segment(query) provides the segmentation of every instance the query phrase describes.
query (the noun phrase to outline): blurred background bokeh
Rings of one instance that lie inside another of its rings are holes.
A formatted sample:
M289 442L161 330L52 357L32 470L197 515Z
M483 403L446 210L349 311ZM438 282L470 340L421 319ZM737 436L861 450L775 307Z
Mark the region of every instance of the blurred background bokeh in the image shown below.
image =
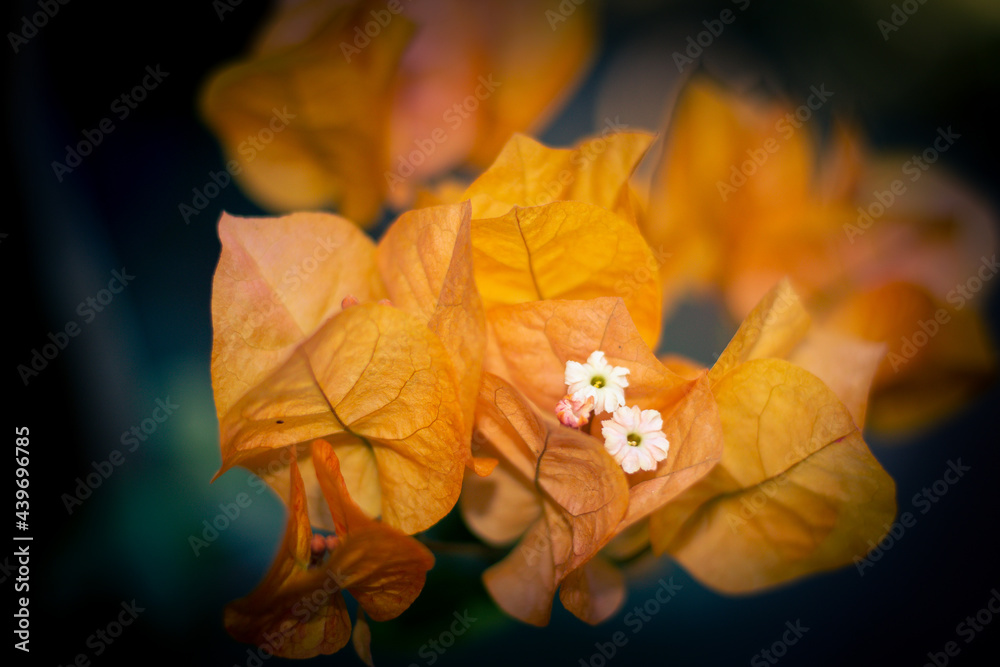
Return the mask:
M223 605L253 588L270 562L284 526L284 509L276 497L258 493L238 469L209 484L221 461L209 372L211 279L220 250L215 225L221 210L243 215L264 214L235 184L223 188L200 213L186 220L178 209L226 165L219 143L197 114L198 93L210 71L244 53L270 6L249 0L149 5L52 1L54 16L23 41L8 35L5 152L12 212L0 227L0 261L6 273L8 370L4 423L31 429L31 660L70 665L82 652L96 664L129 664L160 659L223 665L257 664L221 627ZM667 560L637 564L624 610L601 626L588 627L558 607L548 629L529 628L503 616L486 596L478 576L487 562L461 553L440 555L420 600L398 620L373 627L373 652L378 665L601 665L599 647L621 630L628 638L608 662L695 665L765 664L759 653L781 639L787 621L810 628L781 660L791 665L923 664L953 640L961 650L953 662L974 666L1000 654L1000 614L972 635L957 635L956 625L983 609L1000 586L996 482L998 388L994 385L944 422L889 442L872 433L866 440L897 483L899 511L914 511L916 522L863 576L852 566L750 597L732 599L704 588ZM873 2L867 0L675 2L589 0L598 16L598 54L573 95L539 135L547 144L568 145L615 119L629 127L660 131L683 80L673 57L727 7L737 15L693 66L739 90L764 90L802 103L811 86L823 84L836 94L815 125L821 134L835 115L858 125L876 150L922 151L940 127L953 126L962 136L940 161L994 208L1000 206L996 163L1000 137L1000 5L990 0ZM710 364L737 327L718 304L686 301L665 328L671 350ZM684 588L637 632L623 621L627 612L651 599L660 578L671 577ZM70 172L56 173L51 164L109 117L115 128ZM911 500L957 460L972 468L923 514ZM18 368L74 321L81 329L26 385ZM69 513L65 497L117 449L124 460ZM213 540L194 548L191 542L243 491L253 500ZM124 116L114 101L148 76L147 66L163 78ZM144 611L112 642L94 639L132 600ZM23 20L41 11L36 1L8 3L4 31L25 35ZM429 648L464 610L477 619L442 655ZM986 290L976 298L994 338L1000 327L996 296ZM135 276L110 302L86 306L87 298L99 299L116 271ZM896 30L884 32L897 4L913 10ZM361 665L349 648L318 663ZM164 422L149 421L160 400L177 406ZM3 591L14 606L13 578L4 567ZM551 0L529 19L544 24Z

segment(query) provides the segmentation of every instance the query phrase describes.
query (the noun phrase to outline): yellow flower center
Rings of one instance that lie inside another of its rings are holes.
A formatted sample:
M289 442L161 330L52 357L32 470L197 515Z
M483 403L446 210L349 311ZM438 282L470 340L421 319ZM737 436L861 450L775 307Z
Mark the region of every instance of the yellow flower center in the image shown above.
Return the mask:
M640 435L634 433L630 433L627 437L627 443L629 446L636 447L640 444L642 439Z
M605 385L605 381L603 377L596 376L591 379L591 385L596 388L603 388Z

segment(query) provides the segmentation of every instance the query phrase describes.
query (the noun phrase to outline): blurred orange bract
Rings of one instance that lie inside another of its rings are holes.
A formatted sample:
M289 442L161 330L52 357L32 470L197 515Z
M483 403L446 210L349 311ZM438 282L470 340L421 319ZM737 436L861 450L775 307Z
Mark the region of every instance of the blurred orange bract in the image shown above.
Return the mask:
M454 0L363 0L306 0L281 3L245 59L217 71L205 85L201 98L201 112L231 159L238 160L238 179L249 195L264 208L277 212L335 207L346 217L365 226L374 220L387 199L399 206L408 202L418 185L457 166L488 164L513 132L536 129L558 109L588 67L595 40L592 9L584 4L553 27L544 15L549 3L538 0L489 0L471 3ZM288 121L274 125L276 113Z
M648 211L640 223L651 245L669 248L673 254L660 268L668 305L688 294L718 289L733 317L740 319L781 277L791 277L816 319L835 330L890 346L875 381L870 420L877 429L912 430L955 411L995 376L996 357L976 308L959 292L996 250L995 217L966 187L915 156L868 158L855 131L838 124L827 152L820 154L809 131L796 120L792 106L738 95L697 77L687 84L673 110L663 151L652 186ZM957 138L948 127L927 138L937 155ZM920 324L938 318L949 320L927 333Z

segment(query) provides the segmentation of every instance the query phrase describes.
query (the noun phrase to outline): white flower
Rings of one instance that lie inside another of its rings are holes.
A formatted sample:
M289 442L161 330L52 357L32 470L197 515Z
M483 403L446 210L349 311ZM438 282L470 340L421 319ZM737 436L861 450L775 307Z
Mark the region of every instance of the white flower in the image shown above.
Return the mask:
M603 351L595 351L589 357L585 365L575 361L567 361L565 371L565 382L568 387L568 394L578 401L584 401L588 398L593 398L595 413L612 412L625 403L624 388L628 386L628 380L624 377L631 371L623 367L612 366L605 360Z
M662 415L656 410L640 410L637 406L617 408L614 413L612 419L602 421L602 434L605 439L605 447L627 474L634 473L640 469L649 471L657 468L657 463L666 458L670 444L662 431L663 425Z

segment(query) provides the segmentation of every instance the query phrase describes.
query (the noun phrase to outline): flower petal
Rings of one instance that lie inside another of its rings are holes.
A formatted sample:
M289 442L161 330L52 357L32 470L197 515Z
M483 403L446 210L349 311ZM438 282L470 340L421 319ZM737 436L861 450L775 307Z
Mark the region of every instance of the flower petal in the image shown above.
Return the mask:
M865 555L870 546L878 542L896 514L895 484L868 449L848 410L819 379L783 360L759 359L740 365L715 384L725 442L722 460L705 478L651 517L650 538L656 552L669 552L698 580L725 593L744 593L771 587L808 574L834 569Z
M383 520L409 534L425 529L443 517L456 503L468 454L453 367L448 354L437 337L418 318L392 307L365 303L342 311L311 336L283 366L243 397L220 421L224 450L232 453L223 469L277 447L345 432L364 440L373 450L380 488Z
M203 116L220 138L229 159L240 160L241 170L237 177L250 196L266 208L279 211L321 209L335 204L350 220L369 223L380 209L387 185L384 174L389 166L387 138L392 96L400 60L415 28L406 17L394 17L363 52L348 58L340 46L353 44L355 27L371 20L371 11L384 10L384 3L368 0L339 5L293 44L287 37L275 36L246 60L229 65L215 73L202 90L200 105ZM253 149L252 158L241 159L263 129L271 133L272 141ZM272 119L279 114L288 121L277 127Z
M973 308L953 308L933 296L923 288L908 283L893 283L880 288L859 293L844 301L829 316L826 323L833 329L871 341L884 342L888 345L888 354L882 361L875 376L869 419L874 428L885 430L916 429L955 410L989 383L997 371L997 355L981 317Z
M368 667L374 667L371 650L371 629L363 610L359 608L352 636L352 643L359 658Z
M800 299L788 280L782 280L766 294L744 320L738 330L707 375L713 384L734 368L748 360L768 357L785 358L807 333L811 319Z
M471 437L474 409L478 394L486 336L486 323L482 303L474 284L470 230L470 208L468 202L419 210L404 213L387 231L378 247L377 262L390 299L395 306L425 318L430 329L436 333L448 351L456 371L460 390L460 398L467 436Z
M669 302L673 302L686 290L710 287L724 283L741 289L744 276L733 271L733 261L747 245L757 242L770 243L789 232L810 237L812 230L806 230L802 212L810 193L814 150L808 132L781 133L775 128L787 125L783 117L790 110L779 104L761 104L728 92L705 77L693 77L683 89L671 114L669 131L652 186L648 212L642 222L643 232L651 246L669 248L673 254L660 270ZM751 305L760 297L759 286L754 284ZM757 151L766 153L765 161L750 159ZM783 259L789 256L772 252L769 257Z
M212 306L213 344L211 374L219 421L239 399L287 360L303 340L314 333L325 320L341 311L341 300L350 294L368 302L385 296L375 268L373 243L349 221L334 215L319 213L299 213L279 218L239 218L223 213L219 223L222 251L213 282ZM351 257L351 263L339 261L339 257ZM224 465L230 453L223 448Z
M863 428L872 384L876 372L886 355L886 344L867 341L857 337L840 334L827 329L814 326L787 357L789 361L815 375L835 393L849 410L859 428Z
M324 567L334 573L339 586L349 591L373 620L382 621L394 618L407 609L418 596L424 585L426 573L434 564L434 557L425 546L413 538L390 526L367 517L348 495L336 455L327 442L313 442L312 451L319 481L334 517L334 523L342 540L341 546L334 550Z
M429 3L403 3L404 12L420 27L404 57L392 114L391 153L399 164L417 148L433 139L439 143L421 159L404 162L414 172L408 178L419 181L466 160L479 168L488 165L514 133L539 130L570 96L589 67L596 39L595 11L590 6L577 6L569 20L560 22L554 31L543 17L544 7L536 0L481 0L472 4L461 0L439 0Z
M565 394L569 368L576 374L576 359L586 358L594 350L606 351L605 363L627 369L628 397L629 404L642 404L644 400L667 387L680 385L683 381L663 366L650 351L631 318L624 301L619 298L604 297L583 301L553 299L510 306L497 306L489 314L507 379L543 410L554 404Z
M493 388L483 393L484 402L492 395L503 398L504 404L493 409L487 421L481 421L488 438L499 445L497 450L512 452L514 466L529 475L542 503L543 513L508 556L484 572L484 582L493 599L508 613L530 624L544 625L548 622L553 596L561 581L572 571L583 565L612 538L628 504L627 484L624 475L597 439L554 423L539 421L524 398L498 378L486 376Z
M516 208L499 218L473 220L472 234L476 282L488 311L494 306L555 299L584 299L620 295L648 348L658 341L661 324L661 291L659 280L647 267L656 267L656 261L650 249L634 227L623 218L591 204L580 202L557 202L533 208Z
M557 201L578 201L590 203L630 219L628 180L654 138L648 133L627 132L586 139L572 149L550 148L525 135L513 135L492 165L466 190L465 197L472 200L474 219L502 217L516 206L525 207L538 206Z
M578 618L592 625L602 622L614 614L624 603L626 594L624 578L620 570L601 556L597 556L578 569L568 574L562 583L559 593L562 604Z
M291 486L288 527L277 557L262 581L249 595L227 605L224 616L225 628L235 639L267 648L276 655L288 658L307 658L340 650L350 638L351 625L344 600L336 583L324 568L308 569L312 532L306 508L305 488L294 457L290 466ZM319 601L312 596L317 591L321 591Z
M605 350L608 364L629 368L628 401L632 404L662 413L664 435L670 440L670 454L653 474L642 473L629 478L631 500L622 529L645 517L706 474L720 458L723 444L721 426L709 382L703 371L690 380L685 380L663 366L641 338L621 299L600 298L587 301L546 301L496 308L490 313L509 380L539 406L551 404L562 390L562 369L568 358L582 358L593 350Z
M482 540L493 546L505 546L511 544L538 520L542 510L540 500L531 480L523 476L505 459L500 461L488 477L467 473L459 503L463 519L470 530Z

